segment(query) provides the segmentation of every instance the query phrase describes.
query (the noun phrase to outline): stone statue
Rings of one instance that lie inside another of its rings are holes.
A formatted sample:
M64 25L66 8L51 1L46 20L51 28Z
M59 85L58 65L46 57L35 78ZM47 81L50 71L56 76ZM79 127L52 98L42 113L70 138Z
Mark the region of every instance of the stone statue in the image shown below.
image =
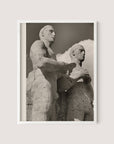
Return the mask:
M56 113L56 102L58 98L57 87L57 78L63 74L66 73L67 70L71 70L70 71L75 67L75 63L67 64L63 62L58 62L56 61L56 57L52 49L51 50L51 46L55 39L55 33L54 28L50 25L46 25L40 30L39 34L40 40L36 40L32 45L30 51L30 57L32 61L33 67L33 71L29 73L27 81L27 91L28 97L31 97L32 99L32 109L31 120L34 121L55 121L57 116Z
M84 61L85 57L85 50L83 46L79 44L73 45L70 51L71 62L72 62L76 63L76 67L74 68L70 74L70 78L78 80L77 81L74 85L74 86L70 88L67 92L67 106L68 104L67 111L67 121L71 121L73 120L78 121L76 120L85 121L92 121L93 119L93 90L91 84L90 85L91 80L90 76L87 70L82 67L82 62Z

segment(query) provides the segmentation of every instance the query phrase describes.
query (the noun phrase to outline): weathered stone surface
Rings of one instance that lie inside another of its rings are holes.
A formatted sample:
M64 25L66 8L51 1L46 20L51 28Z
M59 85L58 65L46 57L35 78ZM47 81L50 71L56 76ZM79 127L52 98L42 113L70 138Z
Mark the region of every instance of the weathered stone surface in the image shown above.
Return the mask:
M66 99L67 101L66 94L65 92L61 92L63 93L59 93L59 97L57 101L57 110L58 108L57 115L57 120L60 121L66 121L66 114L67 110L66 112L67 108L67 103Z
M63 89L64 88L66 88L65 98L64 102L66 103L65 106L66 104L64 111L65 109L65 120L70 121L91 121L94 119L93 115L93 89L90 83L91 82L91 78L87 70L83 68L82 67L82 62L84 61L85 57L85 50L83 46L79 44L75 44L70 48L69 53L71 60L71 62L75 62L76 63L76 67L74 68L70 74L68 79L61 78L61 81L58 81L58 89L60 92L60 96ZM63 93L61 97L65 97L63 95ZM63 59L65 57L62 57L62 61ZM62 113L61 110L60 110L61 114ZM67 54L66 52L65 54ZM70 79L71 77L71 81ZM61 106L61 103L60 104Z
M93 109L92 105L93 101L93 90L90 84L85 84L82 82L76 82L78 83L74 85L67 93L67 106L68 104L67 113L67 121L81 120L82 121L86 120L90 121L88 120L93 120ZM86 118L87 116L88 118L88 119Z
M55 102L58 97L57 93L54 93L56 92L52 90L56 89L54 87L55 85L53 84L52 86L45 78L40 69L38 69L34 71L34 80L32 81L32 85L31 82L32 77L28 77L28 84L29 88L30 86L31 85L31 89L28 90L30 91L27 91L27 120L38 121L53 120L51 119L56 120L56 115ZM54 75L52 76L50 73L52 80ZM32 76L33 78L33 75L31 75Z

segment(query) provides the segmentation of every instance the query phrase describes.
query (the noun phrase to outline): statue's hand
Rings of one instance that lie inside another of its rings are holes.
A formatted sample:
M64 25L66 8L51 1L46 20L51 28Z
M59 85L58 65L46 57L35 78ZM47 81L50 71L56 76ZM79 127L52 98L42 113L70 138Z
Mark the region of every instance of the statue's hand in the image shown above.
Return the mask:
M87 84L91 82L91 78L90 75L86 75L83 79L85 81L83 82Z
M84 83L90 83L91 82L91 78L87 70L82 68L81 70L80 68L80 79L81 77L84 81Z

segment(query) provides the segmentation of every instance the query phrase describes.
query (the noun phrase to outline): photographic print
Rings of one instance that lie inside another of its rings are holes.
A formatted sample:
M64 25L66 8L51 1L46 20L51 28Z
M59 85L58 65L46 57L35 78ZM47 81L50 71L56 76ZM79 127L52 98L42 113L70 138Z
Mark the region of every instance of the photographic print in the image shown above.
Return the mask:
M18 22L19 31L18 35L19 39L18 46L19 51L20 71L20 92L18 102L18 120L21 122L41 122L45 121L58 122L96 122L97 100L97 47L96 36L97 38L96 29L96 22L73 22L69 21L65 22L37 22L28 21L24 22Z

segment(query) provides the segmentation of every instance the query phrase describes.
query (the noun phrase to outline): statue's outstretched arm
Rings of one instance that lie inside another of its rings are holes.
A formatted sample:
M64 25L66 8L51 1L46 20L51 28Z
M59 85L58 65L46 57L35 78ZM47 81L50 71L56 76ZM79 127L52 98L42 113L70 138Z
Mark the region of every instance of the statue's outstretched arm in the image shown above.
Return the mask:
M50 72L62 72L68 70L66 69L70 69L74 67L76 65L72 64L67 64L63 62L58 62L55 60L51 58L46 57L46 49L43 42L41 41L37 41L35 42L34 42L31 48L30 52L30 56L33 63L33 67L39 68Z

